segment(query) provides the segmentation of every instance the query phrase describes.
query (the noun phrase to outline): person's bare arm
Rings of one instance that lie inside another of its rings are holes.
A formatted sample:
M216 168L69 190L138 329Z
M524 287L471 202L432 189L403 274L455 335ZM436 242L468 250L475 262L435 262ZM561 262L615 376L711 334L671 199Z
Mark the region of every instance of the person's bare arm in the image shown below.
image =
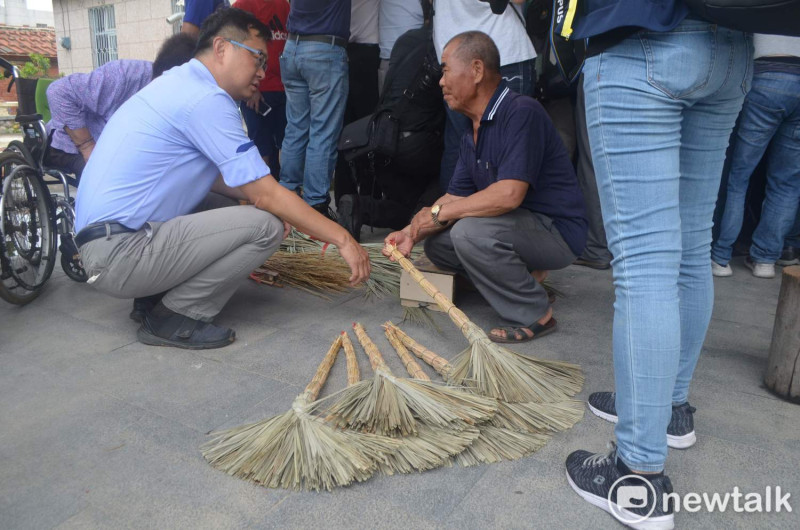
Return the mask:
M189 35L195 39L197 39L199 35L200 29L199 27L189 22L184 21L181 28L181 32Z
M528 191L529 185L526 181L506 179L494 183L486 188L467 197L462 197L447 195L435 203L441 205L438 217L439 222L448 224L459 219L467 217L494 217L502 215L519 207ZM413 218L410 227L410 234L416 242L433 233L442 229L433 222L430 208L423 208Z
M64 130L75 145L79 152L83 156L84 161L88 161L91 154L95 146L95 141L88 128L83 127L74 130L64 126Z
M211 191L237 200L248 200L248 198L241 188L232 188L225 183L221 175L218 175L212 186Z
M244 185L239 188L252 204L275 215L312 237L335 245L339 253L351 269L350 283L354 285L366 280L370 273L370 265L367 253L343 227L328 219L312 208L293 192L280 185L270 174L257 180Z

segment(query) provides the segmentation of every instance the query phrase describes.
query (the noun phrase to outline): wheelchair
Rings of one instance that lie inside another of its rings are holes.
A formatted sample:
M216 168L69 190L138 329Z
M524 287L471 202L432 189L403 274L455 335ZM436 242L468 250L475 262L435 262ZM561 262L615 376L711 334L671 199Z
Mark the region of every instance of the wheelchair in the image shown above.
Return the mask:
M37 298L53 271L59 250L61 266L68 277L81 283L87 280L74 239L74 201L69 188L77 188L78 178L59 169L46 166L44 162L50 142L42 116L36 113L30 86L32 80L20 79L18 68L0 56L0 68L10 79L8 90L16 83L19 103L15 121L20 124L23 135L23 141L13 140L0 155L0 294L1 298L13 304L23 305ZM51 188L57 188L59 192L51 193Z

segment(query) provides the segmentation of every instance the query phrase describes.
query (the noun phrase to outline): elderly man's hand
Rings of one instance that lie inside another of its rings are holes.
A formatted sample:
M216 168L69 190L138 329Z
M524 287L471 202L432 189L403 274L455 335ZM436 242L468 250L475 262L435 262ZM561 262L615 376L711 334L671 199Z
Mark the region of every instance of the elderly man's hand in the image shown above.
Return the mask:
M284 227L283 239L286 239L290 233L292 229L292 225L286 221L283 221Z
M391 252L386 248L390 245L394 245L400 253L404 256L408 257L416 241L405 231L398 231L390 233L384 240L385 246L382 253L393 261L396 260L391 256Z
M412 219L410 226L410 236L415 239L419 237L420 232L434 230L440 228L433 221L430 207L423 207Z
M338 248L339 253L351 269L351 274L349 281L351 286L355 286L360 283L367 280L370 276L371 268L368 254L364 248L351 238L346 244Z

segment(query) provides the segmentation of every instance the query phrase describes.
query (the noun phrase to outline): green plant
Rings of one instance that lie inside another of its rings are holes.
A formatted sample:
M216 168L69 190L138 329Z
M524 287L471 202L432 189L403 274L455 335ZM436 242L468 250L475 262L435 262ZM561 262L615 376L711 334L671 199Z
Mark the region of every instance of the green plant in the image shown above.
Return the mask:
M31 61L26 62L20 69L20 73L21 77L31 79L45 77L50 67L50 59L40 54L34 53L30 55Z

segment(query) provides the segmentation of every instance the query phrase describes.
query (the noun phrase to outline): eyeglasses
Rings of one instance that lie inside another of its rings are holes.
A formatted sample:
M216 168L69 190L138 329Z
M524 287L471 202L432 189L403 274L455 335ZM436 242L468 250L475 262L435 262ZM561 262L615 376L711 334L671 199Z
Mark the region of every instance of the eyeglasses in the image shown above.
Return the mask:
M228 38L224 38L224 40L234 45L249 51L254 55L259 69L266 70L266 66L267 58L266 54L262 51L251 47L239 42Z

